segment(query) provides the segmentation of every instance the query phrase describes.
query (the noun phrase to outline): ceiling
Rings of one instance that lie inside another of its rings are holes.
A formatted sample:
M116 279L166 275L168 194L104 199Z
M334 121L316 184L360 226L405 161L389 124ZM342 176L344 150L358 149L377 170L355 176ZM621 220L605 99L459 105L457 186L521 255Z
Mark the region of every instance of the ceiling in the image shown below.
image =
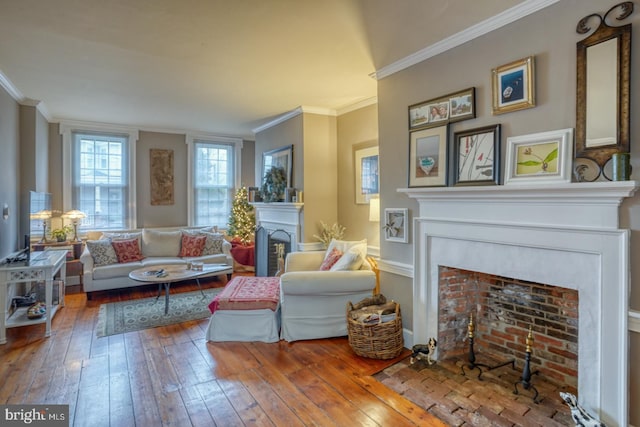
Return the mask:
M377 82L371 75L507 9L544 0L200 0L0 0L0 78L23 103L41 101L39 107L51 121L76 120L125 125L167 131L191 131L252 138L253 130L301 106L311 110L340 113L353 105L375 99Z

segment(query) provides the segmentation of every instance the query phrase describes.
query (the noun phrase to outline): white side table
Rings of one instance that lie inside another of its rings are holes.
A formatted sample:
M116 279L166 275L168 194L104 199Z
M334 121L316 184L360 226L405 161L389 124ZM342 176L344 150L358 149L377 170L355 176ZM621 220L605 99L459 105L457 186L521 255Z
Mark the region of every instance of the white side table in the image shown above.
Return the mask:
M6 328L45 323L45 337L49 337L51 333L51 320L59 308L64 306L64 282L66 278L66 272L64 267L66 262L67 250L50 250L33 253L29 262L0 265L0 344L6 344ZM20 283L28 283L31 282L44 282L45 292L46 313L43 317L35 319L28 319L27 314L28 307L17 308L12 314L8 310L8 301L7 297L10 287ZM60 293L58 304L52 304L54 276L59 272L62 283L58 288Z

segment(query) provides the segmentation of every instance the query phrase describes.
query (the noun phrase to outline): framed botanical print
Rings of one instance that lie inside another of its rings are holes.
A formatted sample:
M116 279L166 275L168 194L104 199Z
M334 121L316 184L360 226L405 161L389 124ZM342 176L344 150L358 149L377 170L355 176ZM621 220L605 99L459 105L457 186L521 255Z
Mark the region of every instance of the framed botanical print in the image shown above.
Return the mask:
M512 137L507 138L507 152L505 180L504 184L509 185L543 183L566 183L571 182L571 170L573 154L573 128Z
M453 154L455 171L454 175L454 185L458 186L467 185L475 185L500 184L500 157L501 125L490 126L454 133Z

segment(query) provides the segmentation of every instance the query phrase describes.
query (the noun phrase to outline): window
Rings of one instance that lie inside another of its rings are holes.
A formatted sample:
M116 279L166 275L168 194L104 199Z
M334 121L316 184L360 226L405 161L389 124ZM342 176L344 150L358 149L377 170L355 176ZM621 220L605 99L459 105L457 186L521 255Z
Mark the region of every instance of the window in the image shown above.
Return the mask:
M190 164L191 170L190 175L190 225L199 226L216 226L226 229L238 181L239 148L240 150L241 140L233 138L225 138L215 137L206 139L188 136L187 140L190 147Z
M73 128L67 125L62 126L65 160L69 161L71 165L65 165L65 177L63 193L64 210L78 209L88 215L81 222L79 229L102 230L135 228L135 185L133 165L133 145L137 139L137 134L129 132L125 133L103 129L90 130Z

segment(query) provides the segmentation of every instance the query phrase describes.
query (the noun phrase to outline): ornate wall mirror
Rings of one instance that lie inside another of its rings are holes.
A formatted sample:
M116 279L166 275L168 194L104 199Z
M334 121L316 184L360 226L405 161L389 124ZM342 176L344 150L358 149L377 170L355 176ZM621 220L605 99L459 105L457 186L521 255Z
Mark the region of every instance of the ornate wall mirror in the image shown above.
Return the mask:
M595 163L592 167L606 170L605 166L614 152L629 152L629 102L631 39L631 24L620 26L610 26L611 20L622 21L633 12L633 2L624 2L614 6L602 16L594 13L579 20L576 30L579 34L588 34L592 29L590 22L599 23L597 29L590 35L577 43L577 89L576 132L576 155L582 162Z

